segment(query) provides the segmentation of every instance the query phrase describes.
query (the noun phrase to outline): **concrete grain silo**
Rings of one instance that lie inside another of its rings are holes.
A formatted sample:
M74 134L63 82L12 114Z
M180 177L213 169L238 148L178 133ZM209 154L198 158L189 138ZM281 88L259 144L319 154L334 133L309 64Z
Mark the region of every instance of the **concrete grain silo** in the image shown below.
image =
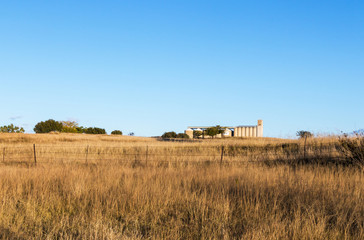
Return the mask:
M251 126L244 125L238 126L223 126L225 129L223 136L244 137L250 137L254 138L259 137L263 137L263 120L258 120L257 125ZM190 137L191 131L193 137L193 131L203 131L200 129L206 129L210 127L208 126L190 126L192 127L187 127L189 128L185 131ZM234 130L232 132L231 128L232 129ZM221 133L219 136L221 137Z
M189 128L186 130L185 131L185 135L186 133L189 137L190 138L192 139L193 137L193 130Z

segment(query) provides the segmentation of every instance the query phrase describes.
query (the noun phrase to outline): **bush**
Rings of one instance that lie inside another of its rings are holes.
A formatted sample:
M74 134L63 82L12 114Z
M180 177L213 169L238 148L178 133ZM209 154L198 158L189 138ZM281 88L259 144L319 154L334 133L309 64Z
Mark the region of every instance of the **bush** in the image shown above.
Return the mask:
M110 133L113 135L122 135L122 131L118 130L115 130Z
M77 129L78 128L66 127L68 126L63 126L62 131L62 132L67 133L79 133Z
M5 125L1 127L0 128L0 132L5 133L23 133L26 131L21 127L15 126L12 124L8 125Z
M346 134L339 138L339 145L337 146L337 150L342 154L349 163L350 164L358 166L362 168L364 167L364 134L357 133L353 136L349 136Z
M106 134L106 133L105 129L94 127L89 127L91 128L86 128L84 132L84 133L89 134Z
M37 133L48 133L54 131L56 131L61 132L63 128L63 124L60 122L56 121L52 119L49 119L49 120L42 122L37 123L33 130Z
M196 130L198 131L194 130L193 133L193 138L200 138L198 137L202 136L203 132L202 134L202 131Z
M88 129L82 126L78 127L76 127L77 133L86 133L86 129Z
M189 139L189 136L187 134L183 133L178 133L176 137L176 138Z
M71 133L78 133L79 131L77 130L78 126L78 123L74 121L63 121L61 122L63 126L62 128L62 132Z
M177 134L173 131L169 132L165 132L161 137L164 138L176 138L177 136Z

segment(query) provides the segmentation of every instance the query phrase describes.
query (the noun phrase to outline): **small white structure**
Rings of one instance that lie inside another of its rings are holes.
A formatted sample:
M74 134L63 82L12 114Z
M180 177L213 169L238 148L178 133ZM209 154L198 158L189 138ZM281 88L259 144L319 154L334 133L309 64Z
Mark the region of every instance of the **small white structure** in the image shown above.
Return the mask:
M223 134L224 137L231 137L232 135L232 131L228 128L226 128Z

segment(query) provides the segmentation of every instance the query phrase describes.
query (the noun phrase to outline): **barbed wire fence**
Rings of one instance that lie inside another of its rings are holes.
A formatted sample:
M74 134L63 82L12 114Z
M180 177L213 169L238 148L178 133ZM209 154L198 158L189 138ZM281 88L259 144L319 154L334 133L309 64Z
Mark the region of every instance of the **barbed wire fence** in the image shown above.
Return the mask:
M287 143L289 144L258 146L238 146L232 145L210 146L140 146L131 147L119 146L103 146L91 145L73 146L55 145L29 144L29 146L2 146L2 163L5 164L15 163L38 164L63 162L61 163L102 163L115 161L119 163L142 163L147 166L148 163L163 162L171 163L176 162L193 163L200 162L206 162L218 164L263 162L264 161L291 160L315 158L341 158L334 143L303 145Z

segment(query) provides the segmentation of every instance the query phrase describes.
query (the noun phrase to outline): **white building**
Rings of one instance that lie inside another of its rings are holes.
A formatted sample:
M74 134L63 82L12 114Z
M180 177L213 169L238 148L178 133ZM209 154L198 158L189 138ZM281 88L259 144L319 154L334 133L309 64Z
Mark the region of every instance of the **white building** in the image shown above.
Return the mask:
M232 126L222 127L226 129L225 130L223 134L224 137L263 137L263 120L258 120L257 125L251 125L253 126L245 125L230 127ZM199 131L203 132L206 129L212 127L210 126L191 126L184 132L191 138L193 138L193 132L195 131ZM222 137L221 134L218 134L217 137Z

